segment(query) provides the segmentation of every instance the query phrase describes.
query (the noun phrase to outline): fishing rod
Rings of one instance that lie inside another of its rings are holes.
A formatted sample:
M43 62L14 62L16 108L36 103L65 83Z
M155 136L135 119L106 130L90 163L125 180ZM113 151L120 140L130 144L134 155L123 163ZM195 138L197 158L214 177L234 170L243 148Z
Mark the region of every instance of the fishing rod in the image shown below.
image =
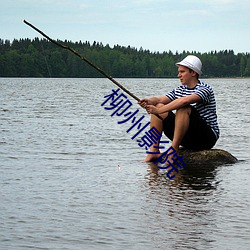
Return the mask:
M92 62L82 55L80 55L77 51L72 48L68 46L66 46L51 38L43 32L34 26L30 23L25 20L24 19L24 23L29 26L35 30L51 42L60 47L64 49L68 50L90 65L92 67L98 71L100 73L111 81L125 92L137 101L140 101L140 99L128 90L118 82L105 72L101 69L92 63ZM163 120L163 118L157 114L155 114L159 119Z

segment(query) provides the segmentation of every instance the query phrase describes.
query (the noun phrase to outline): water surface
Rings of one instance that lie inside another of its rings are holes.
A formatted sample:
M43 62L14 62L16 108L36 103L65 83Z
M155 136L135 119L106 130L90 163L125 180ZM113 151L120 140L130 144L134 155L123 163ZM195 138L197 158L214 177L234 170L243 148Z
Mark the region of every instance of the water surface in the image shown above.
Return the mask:
M164 173L154 174L150 165L142 162L145 156L145 150L137 145L136 141L131 141L132 133L125 133L130 124L116 124L121 118L116 116L110 117L111 112L101 107L104 97L117 87L105 79L2 79L0 81L0 197L0 249L249 249L250 241L250 200L249 196L250 170L249 141L250 125L250 101L249 97L250 79L209 79L205 81L213 87L216 97L221 136L215 147L229 151L240 160L237 164L214 167L186 167L174 180L169 180ZM154 95L161 95L179 85L178 79L117 79L139 97ZM132 110L140 109L140 115L145 115L149 119L145 112L129 97L133 103Z

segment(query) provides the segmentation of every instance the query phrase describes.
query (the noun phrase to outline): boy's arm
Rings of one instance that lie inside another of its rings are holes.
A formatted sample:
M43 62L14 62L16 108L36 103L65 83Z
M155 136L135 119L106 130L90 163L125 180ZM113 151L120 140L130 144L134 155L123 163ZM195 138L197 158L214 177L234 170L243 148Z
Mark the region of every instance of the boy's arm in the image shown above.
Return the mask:
M181 108L193 103L202 102L201 97L196 94L191 94L191 95L179 98L175 100L170 102L163 106L159 108L156 107L152 105L148 105L147 104L146 109L149 114L160 114L174 110Z
M166 104L170 102L171 102L170 98L169 98L166 96L162 96L158 97L154 97L144 98L139 101L138 100L138 104L144 108L148 105L152 105L155 106L160 103L162 104Z

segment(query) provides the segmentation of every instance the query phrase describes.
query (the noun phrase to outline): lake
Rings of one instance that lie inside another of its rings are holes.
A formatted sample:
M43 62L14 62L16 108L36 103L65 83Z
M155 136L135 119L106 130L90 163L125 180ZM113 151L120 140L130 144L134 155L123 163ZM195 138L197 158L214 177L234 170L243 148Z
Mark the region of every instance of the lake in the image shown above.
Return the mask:
M122 119L117 116L110 117L111 111L101 106L107 95L118 88L107 79L46 79L0 78L0 129L1 133L0 148L0 249L147 249L249 249L250 243L250 114L250 79L205 79L204 81L212 86L216 95L218 118L221 134L215 148L225 149L239 159L238 163L219 166L195 167L191 169L183 169L173 180L169 180L163 170L156 174L152 173L150 164L144 163L145 149L138 146L136 140L131 140L132 134L125 132L132 125L116 123ZM116 79L139 98L154 95L162 95L179 85L178 79ZM132 111L139 109L139 115L145 115L145 123L150 117L136 103L132 98L128 97L133 104Z

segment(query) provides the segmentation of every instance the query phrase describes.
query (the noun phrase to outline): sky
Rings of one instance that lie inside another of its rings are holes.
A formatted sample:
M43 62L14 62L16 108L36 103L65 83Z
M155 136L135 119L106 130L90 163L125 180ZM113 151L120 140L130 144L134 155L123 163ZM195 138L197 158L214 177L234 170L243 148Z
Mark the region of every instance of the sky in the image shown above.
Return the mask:
M181 1L173 0L0 0L0 38L9 40L25 38L43 37L28 26L23 23L24 19L32 24L54 39L77 41L101 42L105 45L108 44L112 47L118 44L122 46L130 46L138 49L142 48L154 52L172 51L172 53L186 51L207 52L224 50L229 49L237 53L245 52L250 53L250 0L185 0Z

